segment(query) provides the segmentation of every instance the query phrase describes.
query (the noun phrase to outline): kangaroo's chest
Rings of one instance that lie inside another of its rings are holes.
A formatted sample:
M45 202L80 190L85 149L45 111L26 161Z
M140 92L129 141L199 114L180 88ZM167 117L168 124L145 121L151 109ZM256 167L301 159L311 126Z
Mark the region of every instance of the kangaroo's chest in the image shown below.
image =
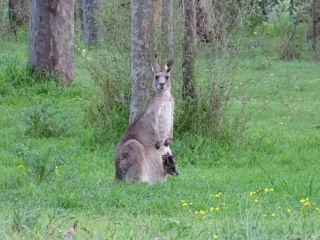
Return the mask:
M158 122L159 130L162 135L167 133L170 132L172 126L173 116L173 107L171 102L169 101L167 101L162 103L160 108L159 115L159 120Z

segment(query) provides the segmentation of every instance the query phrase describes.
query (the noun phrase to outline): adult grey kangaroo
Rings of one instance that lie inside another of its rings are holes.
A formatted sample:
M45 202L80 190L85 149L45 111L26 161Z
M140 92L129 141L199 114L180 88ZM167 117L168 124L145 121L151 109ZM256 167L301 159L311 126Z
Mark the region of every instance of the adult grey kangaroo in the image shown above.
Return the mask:
M157 181L163 181L166 177L166 172L164 168L162 156L166 154L171 154L170 146L173 136L173 124L174 100L171 94L171 84L170 73L174 66L173 60L168 60L163 69L160 68L157 62L152 63L152 70L154 74L153 83L153 87L155 94L145 112L135 121L130 125L120 140L116 148L115 161L116 180L123 180L127 178L134 180L147 182L151 184Z

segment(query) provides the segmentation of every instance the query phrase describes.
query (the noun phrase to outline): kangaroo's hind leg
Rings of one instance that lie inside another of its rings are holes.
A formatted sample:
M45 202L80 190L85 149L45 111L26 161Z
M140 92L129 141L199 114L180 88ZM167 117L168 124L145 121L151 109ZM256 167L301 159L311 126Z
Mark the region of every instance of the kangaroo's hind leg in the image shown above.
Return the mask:
M117 152L116 163L116 179L119 180L124 180L126 177L133 180L140 180L143 173L143 167L145 159L145 149L139 141L132 139L124 143L124 145L119 148Z

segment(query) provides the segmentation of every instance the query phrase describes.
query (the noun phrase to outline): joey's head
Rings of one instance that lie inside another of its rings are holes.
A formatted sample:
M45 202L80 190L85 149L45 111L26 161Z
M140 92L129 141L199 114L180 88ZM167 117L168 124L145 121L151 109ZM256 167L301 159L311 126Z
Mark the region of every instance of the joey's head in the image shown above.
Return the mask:
M175 161L176 157L168 153L162 156L164 170L165 174L169 174L173 176L178 176L179 174L176 169Z
M171 84L170 73L173 69L174 65L174 61L172 60L168 60L164 66L164 67L162 70L159 65L156 61L151 64L153 75L154 73L153 86L154 90L157 92L159 92L164 91L168 89L170 90Z

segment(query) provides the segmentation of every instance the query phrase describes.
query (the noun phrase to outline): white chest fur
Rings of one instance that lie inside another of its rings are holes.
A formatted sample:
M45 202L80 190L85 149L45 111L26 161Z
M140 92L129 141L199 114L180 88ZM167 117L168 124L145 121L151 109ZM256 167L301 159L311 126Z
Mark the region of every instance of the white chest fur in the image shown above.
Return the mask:
M162 103L160 107L159 117L159 121L158 123L159 129L161 136L167 138L171 130L173 121L173 107L171 101L166 101Z

